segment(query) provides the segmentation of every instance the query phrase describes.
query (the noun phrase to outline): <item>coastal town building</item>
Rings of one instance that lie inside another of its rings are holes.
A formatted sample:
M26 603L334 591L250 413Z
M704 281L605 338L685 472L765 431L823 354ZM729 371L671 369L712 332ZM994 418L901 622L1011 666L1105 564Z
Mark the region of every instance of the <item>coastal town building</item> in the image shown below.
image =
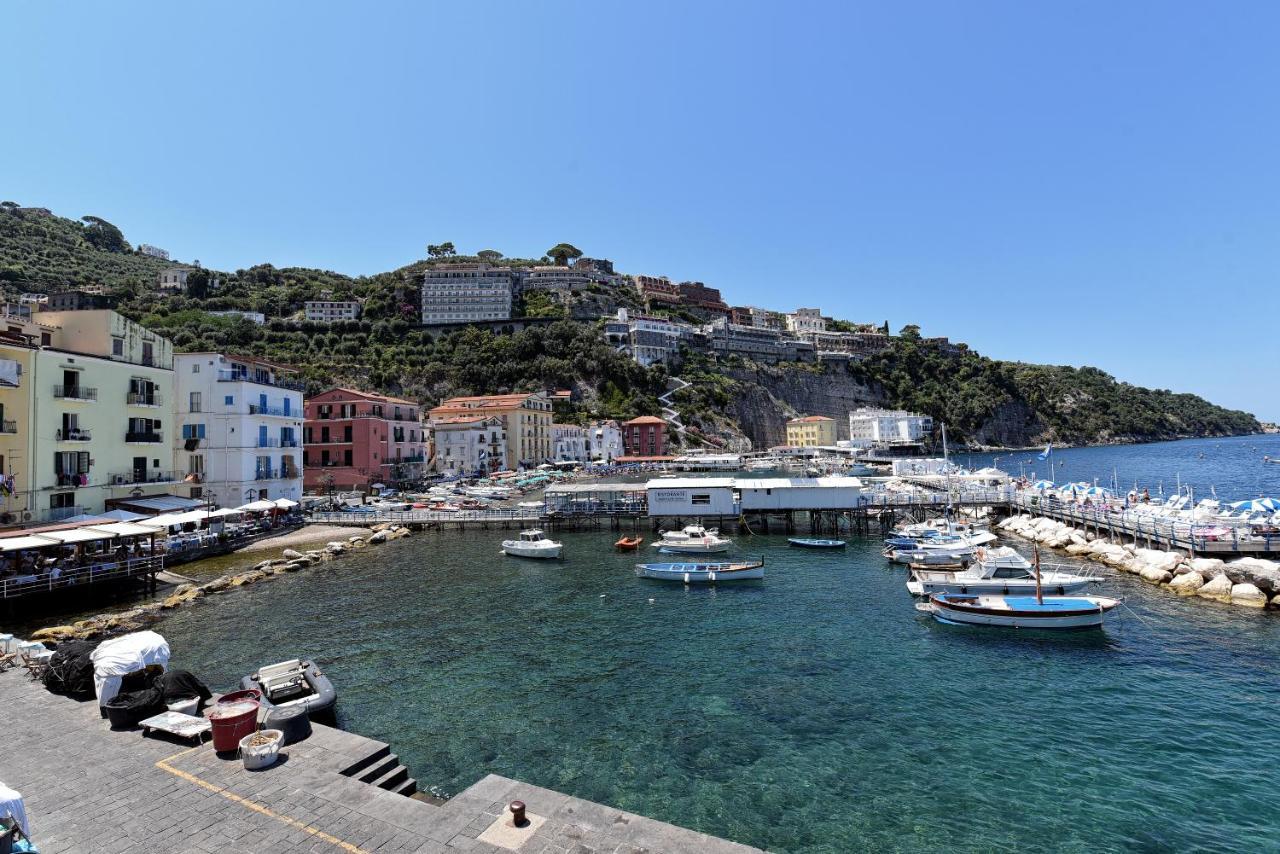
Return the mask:
M48 302L48 294L35 292L26 292L19 295L19 303L34 306L44 305Z
M606 259L597 259L583 256L577 259L573 264L574 271L586 276L593 281L605 284L617 284L619 277L615 270L613 261Z
M507 455L507 436L503 419L495 415L476 414L442 417L432 421L434 452L434 470L449 476L463 476L488 473L502 469Z
M190 271L186 268L174 267L161 271L157 276L157 287L159 291L169 293L180 293L185 291Z
M883 351L892 345L889 336L877 330L851 332L839 331L829 331L798 333L798 337L813 343L819 352L834 353L842 353L857 357L864 357Z
M611 420L595 422L587 428L587 451L589 460L608 464L625 454L622 431L617 421Z
M710 351L718 356L736 355L772 364L781 361L794 361L811 362L816 359L816 349L813 344L789 334L774 329L752 326L745 326L728 323L726 319L720 318L703 327L702 332L706 335Z
M313 300L304 302L304 316L307 321L323 323L359 319L361 307L358 301Z
M444 446L440 433L440 424L446 420L460 417L495 416L501 419L506 438L501 468L510 469L535 466L549 460L552 455L550 429L552 421L552 403L544 392L530 392L498 395L458 397L448 399L427 414L436 434L437 458Z
M859 408L849 413L850 445L857 448L872 448L891 449L897 446L920 445L930 437L933 429L932 419L928 416L903 411L868 408Z
M786 314L786 326L788 331L795 333L806 333L825 332L827 327L825 318L821 315L821 310L816 308L798 308L795 312Z
M0 315L6 318L15 318L21 320L31 320L33 306L29 304L13 302L5 302L0 307Z
M170 260L170 252L152 245L143 243L138 245L138 251L143 254L164 260Z
M39 306L39 311L74 311L109 307L109 298L100 293L92 293L81 290L69 290L50 293L44 303Z
M592 280L584 271L579 271L576 266L572 268L565 266L534 266L523 278L521 289L525 291L541 290L552 291L582 291L592 284Z
M163 432L167 427L165 405L173 392L172 345L168 340L109 310L38 313L39 322L8 323L0 346L0 526L56 521L83 513L102 512L113 498L163 493L174 480Z
M443 265L426 271L423 277L421 292L421 322L425 325L465 324L469 322L503 320L510 319L513 294L517 289L518 276L512 269L482 264Z
M791 447L833 447L836 443L836 428L834 419L826 416L804 416L787 421L785 426L786 444Z
M368 490L375 484L405 484L420 480L425 473L426 445L416 403L403 399L345 388L334 388L306 400L303 434L304 456L304 485L306 489L324 491L331 488Z
M710 317L721 316L727 318L730 313L729 307L723 300L719 289L706 286L700 282L683 282L678 285L681 305L699 312Z
M650 311L657 306L675 306L680 304L681 299L679 287L664 276L632 275L632 280L641 297Z
M622 434L625 457L660 457L666 455L666 420L653 416L641 416L622 423Z
M173 466L187 486L188 496L232 508L257 499L299 499L303 493L302 456L302 429L305 413L301 383L295 379L296 369L266 360L211 352L181 353L174 358L175 423L172 447Z
M646 366L666 362L679 353L681 343L690 337L694 331L694 327L686 323L645 315L633 314L624 308L619 308L615 317L605 322L605 339L613 346L630 354L637 363Z
M779 312L752 306L747 306L746 310L750 316L750 322L746 324L759 328L775 329L781 331L786 329L785 315Z
M550 428L552 443L552 458L558 462L584 462L588 461L587 438L586 430L582 426L567 424L552 424Z
M208 314L214 316L228 317L245 319L257 325L264 325L266 321L265 315L260 312L247 311L231 309L231 310L208 311Z

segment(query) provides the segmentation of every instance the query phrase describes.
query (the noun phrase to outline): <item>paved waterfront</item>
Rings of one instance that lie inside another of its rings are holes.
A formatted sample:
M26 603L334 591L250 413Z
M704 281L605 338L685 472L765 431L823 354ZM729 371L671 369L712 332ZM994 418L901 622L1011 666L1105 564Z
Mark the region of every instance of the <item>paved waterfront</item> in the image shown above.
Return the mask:
M319 725L310 739L283 749L284 759L271 769L248 773L237 759L221 759L207 742L198 748L162 737L144 738L139 731L112 731L94 704L53 695L19 670L0 673L5 742L0 758L0 779L23 794L34 837L42 853L89 852L96 854L211 854L226 852L374 852L378 854L518 851L539 854L641 854L645 852L700 852L704 854L746 854L757 850L490 774L441 806L399 796L337 772L382 746L378 742ZM507 804L516 798L525 801L533 826L522 834L514 834L503 817Z

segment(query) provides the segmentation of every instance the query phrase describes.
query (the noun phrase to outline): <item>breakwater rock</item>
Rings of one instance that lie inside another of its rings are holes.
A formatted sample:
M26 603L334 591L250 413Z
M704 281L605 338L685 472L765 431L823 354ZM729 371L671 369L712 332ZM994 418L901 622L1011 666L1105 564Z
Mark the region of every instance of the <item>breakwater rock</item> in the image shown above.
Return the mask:
M95 640L139 630L150 626L163 618L163 612L178 608L203 597L262 582L282 574L296 572L309 567L332 561L347 553L409 536L409 529L396 525L378 525L370 535L354 535L343 541L328 542L325 548L303 551L285 549L280 558L261 561L240 572L222 575L207 582L180 584L162 599L156 599L122 612L98 615L69 624L45 627L33 632L29 639L54 643L71 639Z
M1215 558L1195 557L1184 553L1142 548L1130 543L1115 542L1052 519L1025 515L1010 516L997 526L1001 530L1078 557L1098 562L1137 576L1154 585L1165 587L1176 594L1213 600L1239 607L1280 609L1280 562L1247 557L1228 562Z

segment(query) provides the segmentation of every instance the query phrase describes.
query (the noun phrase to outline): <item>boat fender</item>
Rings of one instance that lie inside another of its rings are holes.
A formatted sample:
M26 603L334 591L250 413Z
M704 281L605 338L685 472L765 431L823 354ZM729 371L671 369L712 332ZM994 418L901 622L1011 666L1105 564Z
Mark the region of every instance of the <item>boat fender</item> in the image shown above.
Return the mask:
M685 572L683 578L685 584L689 584L690 582L690 576L688 572Z
M713 584L716 580L716 573L714 572L710 572L709 575L709 579Z

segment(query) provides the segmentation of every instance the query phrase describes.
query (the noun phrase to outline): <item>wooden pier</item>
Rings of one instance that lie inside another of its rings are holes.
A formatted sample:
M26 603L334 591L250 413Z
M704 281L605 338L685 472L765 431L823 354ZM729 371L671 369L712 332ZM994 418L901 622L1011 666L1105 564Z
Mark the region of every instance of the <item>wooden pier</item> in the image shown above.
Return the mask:
M1280 534L1253 535L1251 525L1219 521L1192 522L1187 520L1174 520L1132 511L1113 510L1104 506L1086 507L1035 492L1021 491L1013 494L1010 504L1011 512L1021 512L1052 518L1115 541L1126 537L1147 548L1223 557L1248 555L1269 556L1280 555Z

